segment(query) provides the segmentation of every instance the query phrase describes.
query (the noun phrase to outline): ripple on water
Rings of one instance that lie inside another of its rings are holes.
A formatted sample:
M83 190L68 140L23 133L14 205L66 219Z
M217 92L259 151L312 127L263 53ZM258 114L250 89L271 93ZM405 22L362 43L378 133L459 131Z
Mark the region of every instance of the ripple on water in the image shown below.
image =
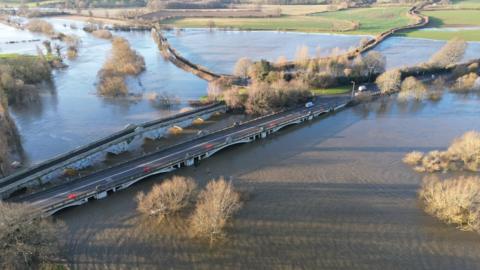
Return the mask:
M468 130L480 128L480 119L466 111L475 111L478 106L447 95L436 105L427 103L410 111L388 102L390 110L378 110L380 102L348 109L325 119L282 131L264 140L223 151L193 168L182 169L179 174L195 177L202 187L209 178L223 175L233 177L235 185L250 192L250 198L236 217L233 225L228 231L228 237L216 247L210 248L204 243L189 238L184 216L174 219L167 225L153 225L142 220L135 212L135 193L146 190L166 176L154 177L106 199L62 212L57 217L68 224L70 232L67 242L69 257L74 269L106 268L111 269L155 269L159 267L181 269L449 269L476 269L480 268L479 236L473 233L463 232L441 223L424 213L418 203L416 194L420 177L400 162L405 153L415 148L424 151L446 147L453 138ZM451 114L460 103L465 106L463 113Z

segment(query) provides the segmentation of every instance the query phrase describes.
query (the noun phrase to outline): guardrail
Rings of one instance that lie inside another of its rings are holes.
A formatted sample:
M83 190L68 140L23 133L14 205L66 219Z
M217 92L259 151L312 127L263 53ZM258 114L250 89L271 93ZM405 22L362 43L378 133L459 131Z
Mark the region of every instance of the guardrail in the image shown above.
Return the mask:
M98 189L77 194L75 199L65 199L52 205L40 209L47 215L53 214L57 211L69 206L82 204L93 198L98 194L110 191L115 191L125 188L121 186L127 184L128 186L135 182L152 175L180 168L182 163L189 159L200 159L200 157L219 150L245 140L252 141L250 138L258 136L262 133L272 133L285 126L305 121L307 119L315 117L325 113L337 110L346 106L351 101L335 103L329 107L319 106L316 110L312 111L307 110L300 112L298 116L282 121L276 122L275 125L265 127L264 123L251 127L252 131L246 133L234 138L229 141L224 141L208 149L199 149L193 152L188 152L188 157L181 157L173 159L164 164L151 166L151 171L147 172L140 172L132 176L119 179L105 185ZM278 114L285 113L283 111L247 121L242 124L243 125ZM213 136L233 127L228 127L204 136ZM116 166L121 166L139 159L132 159ZM152 153L151 157L157 153ZM179 146L180 145L176 145L171 148ZM112 166L108 169L115 167Z
M222 104L213 104L201 108L163 118L132 126L124 129L111 135L93 142L84 146L75 149L71 151L57 156L53 158L0 179L0 191L5 192L4 188L7 189L21 181L24 185L27 181L32 181L50 172L63 163L71 164L84 157L81 156L95 154L100 147L123 141L135 135L138 127L146 131L155 126L178 120L179 121L186 118L193 117L202 113L226 110L226 106Z

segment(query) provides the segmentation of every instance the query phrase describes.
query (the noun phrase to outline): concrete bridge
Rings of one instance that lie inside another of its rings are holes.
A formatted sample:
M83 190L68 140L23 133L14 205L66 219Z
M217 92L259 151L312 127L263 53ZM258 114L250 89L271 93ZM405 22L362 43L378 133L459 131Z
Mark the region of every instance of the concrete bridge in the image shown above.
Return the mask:
M41 185L68 174L69 171L77 171L91 166L104 160L108 153L117 154L131 150L138 149L143 143L145 139L158 139L167 135L171 127L179 127L183 128L189 126L198 118L203 119L209 118L212 114L226 111L226 106L222 104L214 104L205 107L153 121L137 125L131 125L120 131L109 136L93 142L89 144L53 158L39 164L15 173L0 180L0 198L4 198L17 191L23 188Z
M265 138L285 127L309 121L319 116L345 107L350 100L347 96L342 98L333 98L317 104L309 108L302 107L297 109L273 114L259 118L209 134L194 139L148 155L131 160L64 184L20 198L19 201L28 202L41 209L44 215L50 215L67 207L84 204L91 200L105 198L109 194L124 189L145 178L154 175L172 171L187 166L191 166L211 156L221 150L233 145L252 142L256 140Z

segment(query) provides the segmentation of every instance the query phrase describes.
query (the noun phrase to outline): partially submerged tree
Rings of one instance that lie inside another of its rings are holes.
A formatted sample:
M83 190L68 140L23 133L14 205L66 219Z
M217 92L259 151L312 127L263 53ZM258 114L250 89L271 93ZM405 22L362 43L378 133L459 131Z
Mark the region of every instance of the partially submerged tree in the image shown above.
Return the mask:
M196 208L191 218L191 229L194 236L209 238L211 242L223 235L223 231L228 221L232 218L233 214L241 208L240 194L235 190L231 182L229 182L222 178L215 180L209 182L204 190L200 193Z
M53 25L46 21L41 19L32 19L27 22L26 27L29 31L33 32L37 32L45 34L50 36L55 34L54 28Z
M151 216L156 216L161 220L170 215L174 214L187 207L191 203L196 187L196 185L193 179L179 176L175 176L160 184L154 185L149 193L145 194L142 192L137 195L137 201L138 203L137 208L139 212Z
M366 69L368 78L372 78L373 75L383 73L385 70L386 63L386 59L384 55L383 56L380 52L374 51L369 51L363 58L363 62Z
M424 179L419 194L420 198L425 206L425 211L430 214L449 224L453 224L464 230L467 230L480 232L480 179L478 176L462 177L442 180L435 176L429 176Z
M119 37L115 37L112 41L112 50L110 55L99 72L100 81L97 88L99 94L107 96L123 96L129 93L125 83L125 75L137 75L145 69L145 63L144 58L131 48L129 43L126 39Z
M400 90L401 84L401 73L399 70L395 69L394 70L390 70L383 73L376 79L376 83L382 93L387 93L396 92Z
M47 219L36 218L37 210L30 205L26 204L8 203L0 201L0 266L4 269L39 269L42 264L49 262L57 256L59 249L59 242L57 235L61 234L62 226Z
M398 99L402 101L406 101L411 99L418 100L423 100L427 95L427 90L424 84L423 83L412 76L405 78L401 85L401 90L398 96Z
M465 53L467 47L467 43L462 39L458 38L454 38L449 41L437 52L432 56L429 62L431 65L439 67L445 67L451 64L454 64L462 60Z

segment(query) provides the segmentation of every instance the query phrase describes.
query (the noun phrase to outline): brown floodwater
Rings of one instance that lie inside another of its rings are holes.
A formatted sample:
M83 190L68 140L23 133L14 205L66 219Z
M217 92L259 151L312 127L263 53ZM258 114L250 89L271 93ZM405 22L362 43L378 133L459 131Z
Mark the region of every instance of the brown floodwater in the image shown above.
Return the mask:
M424 213L417 199L417 190L422 176L414 172L401 162L403 155L412 150L427 151L447 147L451 140L469 130L480 130L478 98L447 95L440 101L408 104L398 104L391 98L357 106L302 126L291 127L263 140L222 151L195 167L181 169L175 173L194 177L202 187L209 179L220 176L231 178L237 187L248 192L250 196L228 229L226 238L213 247L202 241L188 237L187 217L180 216L161 224L142 219L135 211L135 195L140 191L148 191L152 185L171 175L153 177L102 200L62 211L55 217L66 222L68 229L65 251L72 269L403 269L480 269L480 236L474 233L461 231L452 226L446 225Z

